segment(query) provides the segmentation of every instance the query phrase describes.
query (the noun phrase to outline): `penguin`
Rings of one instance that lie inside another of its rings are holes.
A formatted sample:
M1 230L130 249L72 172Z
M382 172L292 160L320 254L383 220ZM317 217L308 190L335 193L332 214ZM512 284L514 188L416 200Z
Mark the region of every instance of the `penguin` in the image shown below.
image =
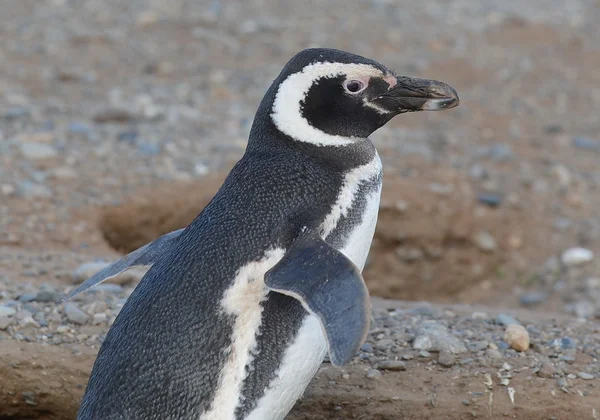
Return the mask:
M369 295L362 274L376 226L382 182L382 161L368 136L400 113L451 109L460 103L456 90L443 82L397 75L375 60L335 49L315 48L303 50L290 59L266 93L257 110L243 157L236 163L212 200L186 228L170 233L129 254L87 280L64 298L68 299L134 266L150 267L121 310L100 347L77 417L82 420L283 420L301 396L327 354L335 367L349 363L366 339L371 317Z

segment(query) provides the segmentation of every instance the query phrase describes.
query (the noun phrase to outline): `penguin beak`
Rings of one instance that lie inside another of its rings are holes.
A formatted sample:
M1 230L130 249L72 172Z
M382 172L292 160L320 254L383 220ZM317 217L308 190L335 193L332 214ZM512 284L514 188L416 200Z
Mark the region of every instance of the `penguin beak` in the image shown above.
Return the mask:
M459 105L459 98L457 93L452 87L445 83L436 80L422 79L403 76L395 77L396 84L386 92L374 100L377 104L396 114L419 111L436 111L454 108Z

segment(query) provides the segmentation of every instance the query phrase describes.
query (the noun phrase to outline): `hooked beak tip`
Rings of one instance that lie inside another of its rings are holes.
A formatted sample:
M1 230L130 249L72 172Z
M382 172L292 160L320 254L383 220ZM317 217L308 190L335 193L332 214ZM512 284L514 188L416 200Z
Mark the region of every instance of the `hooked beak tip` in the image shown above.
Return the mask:
M460 102L457 92L450 86L442 82L437 82L432 85L430 89L432 94L431 97L426 100L421 107L421 110L434 111L445 110L453 108L458 106Z

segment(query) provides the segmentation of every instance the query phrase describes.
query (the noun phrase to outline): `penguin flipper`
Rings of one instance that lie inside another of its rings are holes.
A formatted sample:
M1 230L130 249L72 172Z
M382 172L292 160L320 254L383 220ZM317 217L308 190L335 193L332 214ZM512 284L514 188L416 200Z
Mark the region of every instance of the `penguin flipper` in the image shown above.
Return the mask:
M342 253L327 243L316 233L310 233L297 239L279 262L265 274L265 284L270 290L290 296L300 301L305 309L319 319L328 343L330 359L333 365L338 366L346 364L354 357L365 340L369 331L371 315L369 294L359 269Z
M126 255L117 261L101 270L92 276L60 300L63 302L87 290L96 285L114 277L131 268L141 266L152 266L163 252L180 236L184 228L165 234L154 241Z

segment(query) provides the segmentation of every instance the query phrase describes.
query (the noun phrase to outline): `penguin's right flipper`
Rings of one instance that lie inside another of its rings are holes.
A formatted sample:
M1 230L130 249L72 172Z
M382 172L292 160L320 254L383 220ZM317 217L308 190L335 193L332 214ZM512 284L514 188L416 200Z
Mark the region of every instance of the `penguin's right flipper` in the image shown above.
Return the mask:
M295 298L300 301L305 309L319 319L328 343L330 359L333 365L340 366L346 364L354 357L365 340L369 330L371 315L369 294L359 269L342 253L327 243L316 233L309 233L298 238L278 263L265 274L265 284L269 289Z
M66 296L62 298L61 303L98 284L115 277L128 269L141 266L152 266L160 256L180 236L184 228L165 234L154 241L126 255L117 261L101 270L88 279L72 291Z

